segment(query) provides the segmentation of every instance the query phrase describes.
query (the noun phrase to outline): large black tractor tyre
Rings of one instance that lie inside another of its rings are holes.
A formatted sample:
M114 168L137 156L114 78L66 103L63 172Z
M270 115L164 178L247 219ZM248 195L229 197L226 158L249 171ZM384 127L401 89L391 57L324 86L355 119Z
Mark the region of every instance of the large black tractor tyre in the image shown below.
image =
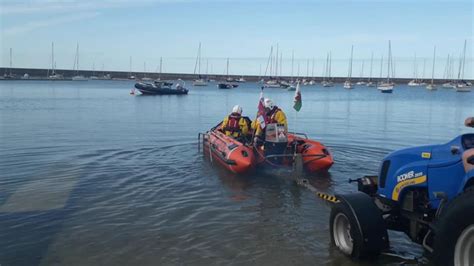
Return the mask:
M385 223L382 217L382 213L377 207L370 196L361 192L356 193L345 195L337 195L339 202L332 206L330 217L330 235L332 244L336 246L341 252L355 259L361 259L379 256L381 251L389 247L389 240Z
M445 206L438 220L435 224L435 232L433 250L433 260L436 265L449 266L453 265L460 266L468 265L470 266L474 265L474 187L471 187L455 198Z

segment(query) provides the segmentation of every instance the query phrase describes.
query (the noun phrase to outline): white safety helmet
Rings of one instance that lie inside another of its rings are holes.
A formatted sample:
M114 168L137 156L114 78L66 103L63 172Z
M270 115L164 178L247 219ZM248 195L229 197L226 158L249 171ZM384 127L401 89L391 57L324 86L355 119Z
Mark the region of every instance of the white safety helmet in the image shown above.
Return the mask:
M274 108L274 104L272 100L268 98L265 98L264 101L264 107L269 109L273 109Z
M242 114L242 107L238 105L235 105L232 110L232 113L235 113Z

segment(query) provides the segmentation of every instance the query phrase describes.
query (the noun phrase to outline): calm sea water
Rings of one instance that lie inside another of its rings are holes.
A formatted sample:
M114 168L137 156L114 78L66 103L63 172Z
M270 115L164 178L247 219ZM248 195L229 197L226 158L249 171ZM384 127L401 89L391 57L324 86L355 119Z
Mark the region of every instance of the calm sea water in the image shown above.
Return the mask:
M254 118L259 94L258 84L246 83L234 90L218 90L215 86L190 88L188 96L129 96L133 83L124 81L53 82L43 81L1 81L0 86L0 265L226 265L230 264L259 265L356 265L329 245L329 207L307 190L280 176L262 175L236 176L210 164L198 150L197 135L213 126L228 113L235 104L241 104L246 115ZM446 89L431 92L421 88L409 88L399 84L392 95L381 94L373 88L359 87L349 91L342 88L302 87L303 108L297 115L291 107L294 93L278 89L266 89L265 94L287 112L290 130L305 133L327 145L335 156L335 163L328 174L310 177L311 183L320 190L330 193L355 192L356 186L347 183L347 179L376 173L381 159L391 151L408 146L445 142L470 129L463 127L464 118L474 115L474 93L459 93ZM404 257L421 257L423 250L401 234L390 234L392 252ZM382 255L375 264L398 264L404 260Z

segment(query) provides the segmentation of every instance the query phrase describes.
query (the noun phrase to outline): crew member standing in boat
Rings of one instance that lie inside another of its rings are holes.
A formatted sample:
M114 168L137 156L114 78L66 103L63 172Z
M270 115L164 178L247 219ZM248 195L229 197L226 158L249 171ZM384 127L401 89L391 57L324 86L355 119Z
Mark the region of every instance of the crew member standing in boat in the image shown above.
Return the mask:
M288 143L287 135L288 131L288 127L286 115L279 107L275 105L271 99L265 98L263 102L265 113L261 122L258 118L255 122L254 120L253 126L255 133L254 143L258 146L264 145L264 150L265 156L280 155L284 153ZM276 163L280 163L282 158L280 157L270 157L269 161Z
M288 127L286 115L278 106L274 105L273 101L269 98L265 98L264 100L265 116L263 116L265 125L272 124L272 123L282 125L287 132ZM266 126L261 126L260 122L257 118L252 124L252 126L255 130L255 142L260 141L265 141L265 132Z
M224 118L221 124L221 130L228 136L230 136L240 141L246 141L249 131L251 122L249 118L242 116L242 107L238 105L235 105L232 110L232 113L228 116Z

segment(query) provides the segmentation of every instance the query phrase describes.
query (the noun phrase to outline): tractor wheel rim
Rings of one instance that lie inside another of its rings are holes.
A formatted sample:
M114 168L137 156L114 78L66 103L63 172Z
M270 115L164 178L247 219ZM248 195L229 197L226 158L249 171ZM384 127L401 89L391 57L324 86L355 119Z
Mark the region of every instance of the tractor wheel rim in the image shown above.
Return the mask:
M454 257L454 262L456 266L467 265L474 265L474 225L471 225L465 228L459 237L456 243Z
M334 219L333 230L333 235L336 246L344 253L351 256L353 249L353 240L350 233L351 228L349 220L346 215L342 213L338 213Z

